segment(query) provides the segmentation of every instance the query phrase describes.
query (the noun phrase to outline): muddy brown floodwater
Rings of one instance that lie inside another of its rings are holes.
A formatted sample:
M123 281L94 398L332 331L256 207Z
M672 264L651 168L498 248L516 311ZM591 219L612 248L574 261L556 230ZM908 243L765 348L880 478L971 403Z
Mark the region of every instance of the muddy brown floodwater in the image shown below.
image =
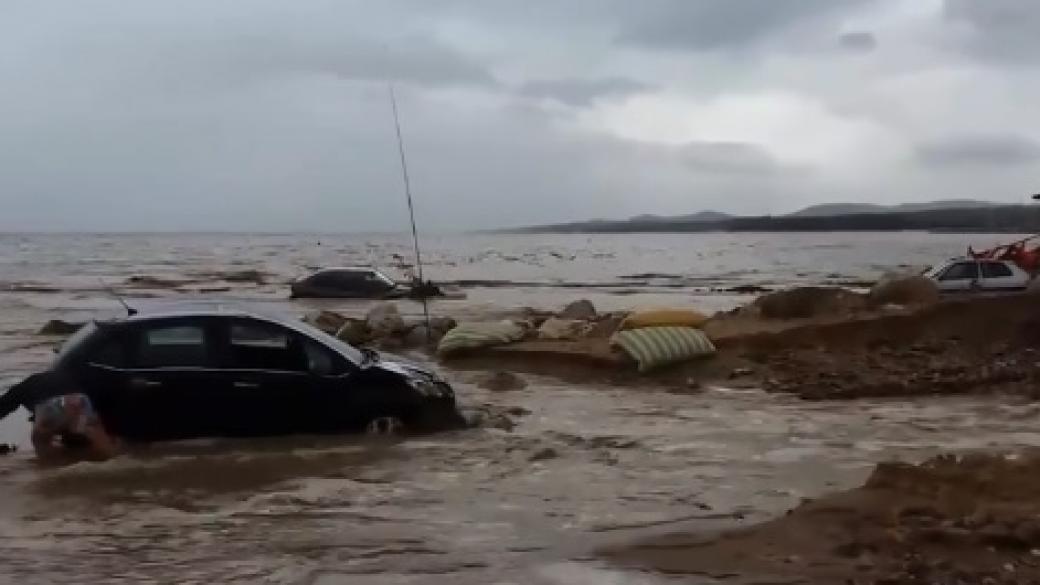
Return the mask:
M665 532L713 531L758 522L780 514L802 499L859 485L877 461L899 458L916 462L940 451L990 447L1040 446L1039 406L1022 398L960 397L806 403L790 395L712 388L696 394L671 394L666 388L608 387L527 376L525 389L498 393L477 388L475 374L447 370L463 405L513 410L513 431L484 428L397 442L331 437L244 441L195 441L136 449L110 462L41 469L26 448L0 462L0 583L89 583L488 584L659 584L678 578L608 565L595 551ZM926 263L961 252L965 237L918 234L707 235L680 236L478 236L429 239L430 274L437 280L495 280L466 288L467 300L435 302L434 313L466 316L526 305L550 309L584 296L606 310L649 304L689 304L707 311L730 308L747 297L715 294L714 289L747 284L772 286L873 277L900 264ZM359 314L365 305L346 303L290 303L284 282L313 265L370 263L391 267L394 254L408 255L408 238L255 235L4 235L0 260L0 389L49 361L53 340L35 334L47 319L81 320L119 311L97 279L130 296L135 304L218 295L299 314L318 307ZM27 445L24 412L0 423L0 441ZM259 268L266 284L200 278L202 274L230 274ZM137 275L191 283L170 290L141 287ZM1006 237L972 236L978 247Z
M467 404L526 409L513 430L479 429L399 442L335 438L298 438L262 441L198 441L141 449L107 463L42 470L23 452L0 461L0 578L17 583L156 582L379 583L518 583L575 584L671 582L666 576L622 570L596 560L593 550L663 531L714 530L764 520L809 497L861 483L874 462L889 458L922 459L940 450L1040 445L1036 405L961 398L816 404L754 391L708 390L692 397L659 391L566 386L535 377L524 390L501 393L483 391L450 372Z

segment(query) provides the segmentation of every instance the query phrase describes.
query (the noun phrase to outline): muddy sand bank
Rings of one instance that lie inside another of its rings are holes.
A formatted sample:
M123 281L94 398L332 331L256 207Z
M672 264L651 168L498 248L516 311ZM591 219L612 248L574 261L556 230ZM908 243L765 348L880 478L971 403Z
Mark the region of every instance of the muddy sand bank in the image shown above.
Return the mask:
M849 398L976 393L1010 393L1032 396L1040 374L1040 303L1035 295L1023 295L947 300L921 308L826 316L808 319L716 318L704 326L719 350L713 358L684 363L647 374L638 374L627 358L612 349L607 338L566 341L534 340L480 350L445 362L448 367L464 370L503 370L554 376L563 380L629 385L664 386L677 389L720 382L794 394L809 399L845 399Z
M654 537L630 545L603 551L604 556L618 563L666 573L811 584L851 583L872 584L932 583L969 584L1040 583L1040 504L1034 495L1040 486L1040 454L1033 451L1010 455L975 454L936 457L916 466L903 463L880 463L863 486L803 503L781 517L764 523L716 534L673 533Z

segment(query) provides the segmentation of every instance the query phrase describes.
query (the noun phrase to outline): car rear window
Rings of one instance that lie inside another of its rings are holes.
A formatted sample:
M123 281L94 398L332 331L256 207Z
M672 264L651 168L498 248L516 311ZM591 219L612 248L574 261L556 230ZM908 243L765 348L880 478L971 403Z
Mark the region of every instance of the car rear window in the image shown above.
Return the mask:
M269 323L246 321L240 321L231 324L229 332L229 351L225 366L232 369L267 370L300 372L308 370L308 358L305 353L301 342L296 342L297 335L283 327Z
M982 264L982 273L984 278L1001 278L1013 276L1012 270L1005 264L998 262L987 262Z

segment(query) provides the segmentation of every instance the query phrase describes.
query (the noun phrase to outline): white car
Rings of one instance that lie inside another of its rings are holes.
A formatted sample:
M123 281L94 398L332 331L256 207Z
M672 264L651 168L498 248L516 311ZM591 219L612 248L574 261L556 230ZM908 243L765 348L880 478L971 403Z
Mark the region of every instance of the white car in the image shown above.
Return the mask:
M1032 277L1027 272L1011 261L984 259L961 258L952 260L936 265L922 274L926 277L934 281L941 292L957 292L986 291L997 292L1026 290Z

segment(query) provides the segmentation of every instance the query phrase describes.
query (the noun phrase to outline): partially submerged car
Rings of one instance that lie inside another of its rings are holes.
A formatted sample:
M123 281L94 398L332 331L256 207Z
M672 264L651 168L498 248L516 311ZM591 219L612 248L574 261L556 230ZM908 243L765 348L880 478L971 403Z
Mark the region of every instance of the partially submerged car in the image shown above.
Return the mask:
M427 432L465 426L450 385L429 370L370 350L360 350L303 323L236 310L205 308L134 316L88 324L65 343L52 367L70 373L93 401L106 427L116 435L139 442L203 437L362 432L374 428L401 428L406 432Z
M430 281L422 282L417 280L406 284L398 283L377 269L369 267L341 267L321 269L291 284L291 298L336 298L359 299L393 299L406 298L417 299L446 296L444 292Z
M947 293L964 292L1003 292L1024 291L1029 285L1032 276L1011 260L1002 260L967 258L959 258L938 264L922 274L933 281L941 292Z
M390 299L401 298L407 295L408 289L401 286L392 279L375 268L367 267L339 267L321 269L291 284L291 297L296 298L348 298L371 299Z

